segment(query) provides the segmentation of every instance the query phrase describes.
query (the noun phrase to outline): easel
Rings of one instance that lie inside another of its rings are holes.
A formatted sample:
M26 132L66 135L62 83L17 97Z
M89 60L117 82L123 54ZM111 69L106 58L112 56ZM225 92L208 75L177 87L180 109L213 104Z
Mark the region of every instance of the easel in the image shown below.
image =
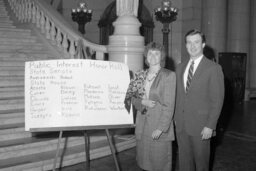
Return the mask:
M61 139L64 131L79 131L84 130L85 145L86 161L86 170L90 171L90 142L88 134L87 135L87 130L99 130L104 129L107 136L108 141L113 158L115 163L116 169L118 171L120 171L120 167L116 156L116 150L112 140L112 138L109 132L109 129L129 128L134 128L134 125L109 125L105 126L91 126L71 127L66 127L46 128L38 128L32 129L29 131L34 132L40 132L55 131L59 131L59 135L56 153L53 163L53 166L52 171L54 171L56 170L57 160L59 155Z

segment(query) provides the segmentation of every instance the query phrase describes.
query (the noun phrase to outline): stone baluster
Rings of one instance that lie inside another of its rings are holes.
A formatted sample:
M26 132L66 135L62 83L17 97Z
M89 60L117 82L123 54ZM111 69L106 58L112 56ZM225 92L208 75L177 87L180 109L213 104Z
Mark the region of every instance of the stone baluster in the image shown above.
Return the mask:
M56 41L58 47L61 51L62 46L61 45L62 38L60 28L57 28L57 32Z
M24 0L23 5L23 22L27 22L28 20L28 0Z
M47 39L50 39L51 38L50 33L50 22L48 17L46 15L45 29L45 34Z
M23 24L25 21L25 7L26 3L25 0L22 0L21 3L20 16L20 20Z
M15 16L16 14L16 19L17 17L19 21L20 9L20 5L21 7L20 3L15 2L15 10L16 8L15 12L16 10Z
M17 3L17 13L16 17L17 17L20 22L21 20L21 16L22 4L21 3Z
M15 4L17 5L16 8L17 14L16 12L16 16L20 22L21 20L21 15L22 5L19 3Z
M45 33L45 17L43 11L41 11L40 23L41 33Z
M40 18L41 18L39 9L37 7L36 9L36 25L39 29L40 27Z
M62 46L64 50L64 53L68 53L68 44L67 35L65 34L63 34L63 37Z
M13 4L17 1L12 0L8 0L8 2L12 11L15 13L16 13L15 9L15 5Z
M70 40L70 44L69 51L70 58L74 58L75 56L76 51L75 48L75 41L71 39L68 40Z
M32 5L30 0L28 1L27 10L27 21L30 22L31 22L32 16Z
M96 59L99 60L104 60L104 53L97 51L96 52Z
M31 9L32 7L32 23L35 24L36 24L37 18L37 13L36 8L34 3L30 4L32 5Z
M17 4L16 6L17 1L11 0L9 0L9 3L12 11L14 12L15 16L17 16Z
M52 45L56 45L56 38L55 40L56 36L56 30L54 22L51 22L51 31L50 29L51 43Z

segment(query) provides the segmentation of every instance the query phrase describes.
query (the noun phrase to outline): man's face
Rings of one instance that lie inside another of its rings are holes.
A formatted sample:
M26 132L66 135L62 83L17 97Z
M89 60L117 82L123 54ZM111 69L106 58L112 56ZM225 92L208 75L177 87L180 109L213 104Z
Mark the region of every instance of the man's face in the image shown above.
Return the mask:
M202 43L202 39L200 35L198 34L194 34L196 35L190 35L186 37L186 47L189 54L191 58L196 58L202 55L203 53L203 49L205 45L205 43Z

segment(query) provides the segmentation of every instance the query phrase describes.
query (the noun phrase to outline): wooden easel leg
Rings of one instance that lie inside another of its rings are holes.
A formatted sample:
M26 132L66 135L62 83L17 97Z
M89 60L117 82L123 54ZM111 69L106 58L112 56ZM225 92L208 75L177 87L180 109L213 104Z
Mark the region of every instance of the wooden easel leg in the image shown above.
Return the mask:
M89 137L87 133L87 131L84 131L85 145L86 159L86 167L88 171L90 171L90 142Z
M52 170L55 171L56 167L57 161L59 154L60 145L63 132L64 131L60 131L59 136L57 147L57 151L54 159L53 168Z
M107 136L108 142L111 150L112 156L113 156L116 168L117 171L120 171L120 169L118 161L116 155L116 151L112 141L112 138L111 137L108 129L105 129Z

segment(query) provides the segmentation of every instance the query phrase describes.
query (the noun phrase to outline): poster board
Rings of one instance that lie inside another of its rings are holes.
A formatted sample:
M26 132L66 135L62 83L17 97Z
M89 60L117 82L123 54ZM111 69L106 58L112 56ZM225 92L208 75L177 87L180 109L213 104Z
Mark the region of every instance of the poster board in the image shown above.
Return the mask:
M133 124L133 117L132 110L128 113L124 104L125 95L130 81L128 67L124 64L116 62L79 59L65 59L63 60L55 60L33 61L25 63L25 130L28 131L32 129L39 129L60 128L64 127L72 129L74 127L93 126L91 127L114 125L128 125Z

